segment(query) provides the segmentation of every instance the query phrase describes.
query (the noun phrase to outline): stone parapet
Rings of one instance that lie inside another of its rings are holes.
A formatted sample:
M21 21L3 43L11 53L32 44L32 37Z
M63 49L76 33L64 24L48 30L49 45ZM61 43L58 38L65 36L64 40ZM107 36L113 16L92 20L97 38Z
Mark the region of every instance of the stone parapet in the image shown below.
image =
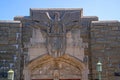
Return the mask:
M3 23L7 24L11 24L14 23L12 24L16 23L20 23L20 21L16 21L10 20L0 20L0 24Z

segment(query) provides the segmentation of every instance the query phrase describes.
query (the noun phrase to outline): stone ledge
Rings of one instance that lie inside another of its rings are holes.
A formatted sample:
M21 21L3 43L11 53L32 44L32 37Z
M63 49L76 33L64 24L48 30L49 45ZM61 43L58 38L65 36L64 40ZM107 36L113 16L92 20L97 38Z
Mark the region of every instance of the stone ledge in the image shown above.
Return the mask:
M120 26L120 22L117 20L107 20L103 21L92 21L92 26L90 27L99 26Z
M99 23L104 24L105 23L109 24L110 22L110 24L115 23L120 23L118 20L104 20L102 21L92 21L92 24L96 24Z
M83 10L83 8L31 8L30 10L34 11L39 10Z
M30 16L15 16L14 19L16 21L20 21L31 20Z
M10 20L0 20L0 24L1 23L9 24L14 23L12 24L17 23L22 23L20 21L16 21Z
M85 18L94 18L98 19L98 17L96 16L84 16L80 17L84 19Z

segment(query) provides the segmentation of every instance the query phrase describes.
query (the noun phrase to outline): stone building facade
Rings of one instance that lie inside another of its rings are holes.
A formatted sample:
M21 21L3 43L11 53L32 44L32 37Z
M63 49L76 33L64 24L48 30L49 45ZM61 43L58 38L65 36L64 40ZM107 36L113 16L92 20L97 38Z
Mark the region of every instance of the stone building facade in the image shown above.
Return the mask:
M15 73L15 79L18 80L20 76L19 77L20 73L20 70L21 72L20 67L20 63L21 47L21 26L20 28L21 24L20 21L0 21L0 80L5 79L3 78L7 78L7 73L10 68L14 69Z
M99 21L98 17L96 16L84 16L83 13L83 9L81 8L51 8L43 9L39 8L37 9L30 9L30 16L18 16L14 17L14 21L0 21L0 62L1 60L0 66L1 64L0 69L1 73L5 72L11 68L15 71L15 76L16 80L54 80L97 80L98 78L98 73L96 69L96 65L99 60L102 64L102 70L101 74L102 80L119 80L120 78L117 73L120 73L120 58L119 60L120 55L119 51L120 51L119 47L120 41L119 39L120 35L120 22L118 21ZM12 63L10 66L7 64Z

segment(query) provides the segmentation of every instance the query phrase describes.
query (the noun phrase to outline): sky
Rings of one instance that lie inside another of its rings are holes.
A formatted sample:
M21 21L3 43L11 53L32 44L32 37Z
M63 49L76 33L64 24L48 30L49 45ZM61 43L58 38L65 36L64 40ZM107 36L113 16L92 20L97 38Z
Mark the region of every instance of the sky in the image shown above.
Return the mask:
M0 3L0 20L13 20L14 16L29 16L30 12L30 8L83 8L83 15L86 16L98 16L99 18L99 20L119 20L120 22L120 0L1 0Z

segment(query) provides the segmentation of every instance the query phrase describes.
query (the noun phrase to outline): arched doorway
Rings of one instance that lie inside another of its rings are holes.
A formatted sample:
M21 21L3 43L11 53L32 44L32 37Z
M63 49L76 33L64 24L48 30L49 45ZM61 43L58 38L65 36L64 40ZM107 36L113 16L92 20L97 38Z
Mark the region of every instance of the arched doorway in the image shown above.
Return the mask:
M48 55L44 55L43 57L40 57L32 61L27 65L25 69L25 73L24 73L27 77L28 76L25 80L29 80L27 78L29 78L31 80L87 80L88 69L86 68L84 63L82 61L75 59L75 58L68 55L65 55L58 58L52 58L52 57ZM27 75L27 71L29 74Z

